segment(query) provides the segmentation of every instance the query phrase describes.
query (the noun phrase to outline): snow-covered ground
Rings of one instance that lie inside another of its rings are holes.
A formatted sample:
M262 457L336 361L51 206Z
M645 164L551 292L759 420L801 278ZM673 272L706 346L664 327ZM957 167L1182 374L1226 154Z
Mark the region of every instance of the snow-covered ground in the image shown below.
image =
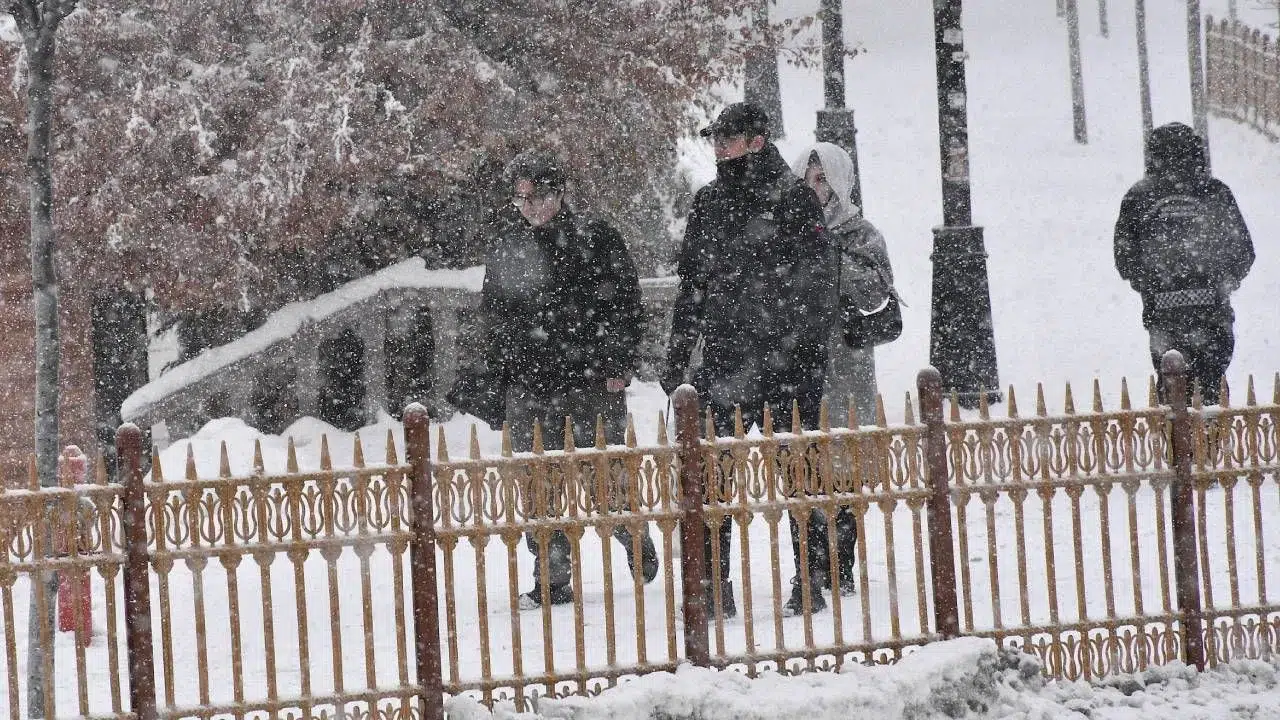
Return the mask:
M468 697L453 699L448 706L452 720L532 720L536 718L575 720L749 720L874 718L878 720L908 720L928 718L977 718L1039 720L1074 720L1082 718L1122 720L1266 720L1280 717L1280 665L1258 661L1239 661L1203 674L1177 662L1138 673L1112 676L1099 683L1045 681L1035 660L1025 654L998 651L993 641L965 638L928 645L892 666L849 666L839 673L813 673L792 677L767 675L752 680L737 672L710 670L683 666L673 673L653 673L607 692L602 697L542 701L536 713L519 714L502 704L490 712Z
M1081 147L1072 141L1065 29L1050 0L970 0L965 5L975 222L985 227L1000 378L1029 397L1035 382L1045 381L1052 407L1067 380L1081 389L1099 376L1108 408L1117 405L1122 375L1142 388L1150 369L1137 298L1111 267L1111 230L1122 193L1142 172L1132 3L1109 1L1111 37L1098 35L1095 3L1081 2L1090 143ZM741 675L689 669L640 678L594 700L542 704L547 717L873 717L1176 718L1278 717L1277 666L1242 662L1202 676L1176 666L1094 685L1040 682L998 655L986 641L962 640L926 648L891 669L851 667L841 674L749 680ZM931 228L941 221L930 0L898 0L878 3L846 3L847 36L867 50L848 64L850 106L856 108L866 213L885 233L906 307L904 337L879 351L879 376L891 422L901 418L903 392L913 391L916 372L927 362ZM1276 297L1280 295L1280 215L1273 207L1280 190L1280 147L1229 121L1211 121L1214 172L1234 189L1255 238L1258 262L1235 298L1237 349L1229 378L1237 388L1251 372L1266 380L1278 367L1274 345ZM1147 0L1156 123L1189 119L1183 0ZM190 440L203 476L216 473L219 443L227 441L235 474L250 472L252 440L261 438L268 470L284 467L284 438L262 436L237 421L221 419ZM779 144L788 158L809 143L822 86L816 73L783 68L787 137ZM352 437L304 419L292 427L304 468L318 465L320 432L328 432L335 466L350 463ZM655 385L634 382L627 395L641 443L651 443L666 400ZM76 695L70 636L59 638L59 707L68 711ZM90 647L91 703L100 710L107 700L102 642ZM246 637L246 695L261 696L264 679L255 653L262 640ZM399 424L388 419L361 432L366 458L380 458L387 429L398 434ZM378 637L379 684L395 684L394 640ZM359 628L360 583L342 587L343 625ZM330 682L329 649L317 641L311 660L315 692ZM471 419L459 416L443 426L455 456L467 447ZM161 458L167 477L180 475L188 443L178 440ZM333 621L320 602L311 614L310 635L323 642ZM213 701L230 699L227 663L213 667ZM175 570L174 607L191 608L191 582ZM276 608L277 643L290 648L292 612ZM193 679L188 671L177 678L180 705L194 704ZM279 667L282 696L298 683L296 661ZM542 621L532 617L524 637L533 665ZM364 685L363 666L356 658L345 665L348 688ZM706 180L710 152L688 156L691 174ZM483 453L499 452L498 435L480 425L478 436ZM14 617L26 618L27 591L21 580L14 588ZM210 657L226 658L228 640L221 631L210 634ZM599 614L599 578L587 580L588 611ZM1272 17L1241 2L1245 19L1261 25ZM25 633L19 633L17 677L25 676ZM812 10L816 0L785 3L787 13ZM520 549L520 581L527 582L532 559ZM474 572L462 573L458 593L474 589ZM479 674L473 652L460 668L468 677ZM1223 15L1227 0L1209 0L1205 10ZM177 636L178 651L190 659L190 637ZM474 626L461 627L465 649L475 636ZM649 608L660 607L661 589L654 583ZM246 601L244 627L259 627ZM257 583L256 568L246 568L245 588ZM374 597L390 595L384 572ZM490 570L504 568L505 555L494 555ZM211 615L210 628L226 628L226 619ZM663 646L661 634L650 638L651 653ZM106 625L99 594L96 627ZM1089 586L1102 582L1092 562ZM700 715L680 715L689 706L703 708ZM211 569L208 587L220 587ZM624 610L617 626L630 627Z

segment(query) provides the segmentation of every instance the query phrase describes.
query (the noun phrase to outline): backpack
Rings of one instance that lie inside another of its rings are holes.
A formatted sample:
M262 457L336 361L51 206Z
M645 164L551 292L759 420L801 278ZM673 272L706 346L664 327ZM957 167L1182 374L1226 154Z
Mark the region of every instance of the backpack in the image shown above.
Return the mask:
M1206 199L1189 195L1176 194L1160 198L1142 217L1140 234L1142 238L1140 261L1150 277L1162 279L1165 285L1192 283L1202 287L1215 287L1226 273L1230 250L1224 227L1211 203Z

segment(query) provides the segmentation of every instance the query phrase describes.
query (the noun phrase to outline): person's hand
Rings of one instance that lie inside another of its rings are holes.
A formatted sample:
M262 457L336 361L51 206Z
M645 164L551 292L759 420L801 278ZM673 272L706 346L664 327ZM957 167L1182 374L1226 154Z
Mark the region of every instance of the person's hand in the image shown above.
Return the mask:
M624 377L612 377L607 379L606 386L608 392L623 392L628 384L628 379Z

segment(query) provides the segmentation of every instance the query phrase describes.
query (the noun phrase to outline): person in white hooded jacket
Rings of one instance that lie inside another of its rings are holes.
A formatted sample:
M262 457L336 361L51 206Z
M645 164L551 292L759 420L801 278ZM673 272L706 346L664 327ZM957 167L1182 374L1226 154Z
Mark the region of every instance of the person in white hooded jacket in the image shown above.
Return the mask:
M883 236L864 216L850 198L854 180L854 164L848 153L837 145L821 141L805 149L792 163L792 171L814 189L823 208L825 224L833 245L839 247L839 269L837 275L838 306L845 312L857 311L865 315L881 310L895 295L892 270ZM849 426L874 422L877 391L873 345L854 346L838 312L830 332L828 365L824 394L830 401L834 422L848 421ZM848 508L842 508L835 514L834 525L841 595L855 591L854 565L857 531L855 519ZM815 511L808 526L808 538L810 575L818 587L831 587L829 572L828 518ZM798 542L798 532L793 519L793 547ZM851 404L856 420L845 415Z
M833 143L819 142L805 149L792 163L792 170L813 188L823 206L825 222L833 241L839 244L840 267L838 273L840 307L852 305L865 315L883 308L894 293L892 271L884 237L862 214L861 209L849 199L854 182L854 164L848 153ZM830 399L835 419L843 420L851 397L858 424L874 423L877 388L873 346L850 347L838 318L832 326L829 347L829 363L824 394Z

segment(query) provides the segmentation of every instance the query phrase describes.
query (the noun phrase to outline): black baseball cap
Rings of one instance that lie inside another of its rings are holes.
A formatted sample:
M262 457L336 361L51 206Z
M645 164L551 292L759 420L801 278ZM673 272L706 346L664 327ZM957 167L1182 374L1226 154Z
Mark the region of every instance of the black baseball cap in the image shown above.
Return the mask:
M751 137L758 135L768 138L769 134L769 120L765 111L753 103L747 102L738 102L730 105L723 109L713 123L699 131L702 137L744 135Z

